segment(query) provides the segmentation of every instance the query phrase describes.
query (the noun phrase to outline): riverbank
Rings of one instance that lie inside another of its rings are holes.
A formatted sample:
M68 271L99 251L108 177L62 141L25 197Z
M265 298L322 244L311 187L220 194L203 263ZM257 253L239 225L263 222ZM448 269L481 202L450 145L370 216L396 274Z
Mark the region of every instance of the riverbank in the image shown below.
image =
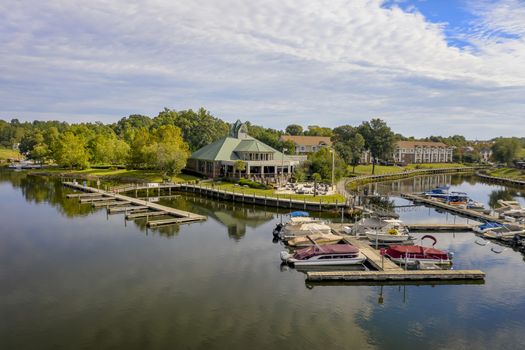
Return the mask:
M480 169L479 167L469 167L464 165L459 167L441 167L422 169L406 170L402 172L389 173L376 175L363 175L347 179L345 186L347 190L354 191L360 186L368 183L403 179L423 175L441 174L450 173L463 173L474 172Z
M494 169L489 169L483 173L486 175L502 179L525 181L525 170L513 168L496 168Z
M46 168L48 169L28 170L28 173L34 175L47 176L62 177L82 179L94 181L99 180L103 181L109 185L116 185L120 183L126 183L163 182L165 179L160 171L152 170L118 169L97 169L93 168L81 170L72 170L60 168ZM192 175L181 174L171 177L166 180L177 183L197 181L199 178Z
M421 164L411 164L404 166L395 166L375 165L375 174L372 174L372 165L357 165L354 172L353 167L349 166L348 170L349 174L354 176L371 175L377 175L394 174L403 173L407 171L418 170L436 169L451 168L458 168L467 167L467 165L459 163L425 163Z

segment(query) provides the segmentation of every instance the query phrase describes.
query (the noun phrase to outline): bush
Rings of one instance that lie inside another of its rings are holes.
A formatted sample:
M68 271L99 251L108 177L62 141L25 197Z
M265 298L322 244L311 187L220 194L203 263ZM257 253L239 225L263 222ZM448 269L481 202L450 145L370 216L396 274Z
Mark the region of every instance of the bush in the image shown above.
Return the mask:
M241 186L247 186L251 188L258 189L267 189L267 186L263 184L247 179L241 179L237 182Z

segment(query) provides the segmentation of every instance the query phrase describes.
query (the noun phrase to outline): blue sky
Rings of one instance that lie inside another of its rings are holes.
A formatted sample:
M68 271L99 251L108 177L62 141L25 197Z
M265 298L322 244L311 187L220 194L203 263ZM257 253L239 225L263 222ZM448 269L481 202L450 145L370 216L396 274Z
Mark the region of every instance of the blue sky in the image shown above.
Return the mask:
M269 127L283 129L289 124L336 126L344 124L356 125L375 116L386 120L396 132L416 136L463 134L472 139L484 139L496 136L525 136L525 0L391 0L266 0L258 2L247 0L156 0L67 2L56 0L42 2L22 1L0 2L0 119L47 119L113 122L125 116L137 113L154 116L165 107L179 109L204 107L227 121L246 120Z

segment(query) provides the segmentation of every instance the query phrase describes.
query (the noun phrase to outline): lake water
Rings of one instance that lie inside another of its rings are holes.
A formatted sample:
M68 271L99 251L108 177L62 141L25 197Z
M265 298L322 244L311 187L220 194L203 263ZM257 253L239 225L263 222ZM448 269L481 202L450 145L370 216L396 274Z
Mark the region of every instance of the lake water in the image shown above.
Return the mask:
M58 182L0 170L0 349L362 349L366 348L389 349L525 349L525 262L522 254L509 248L496 255L489 247L476 245L473 233L435 233L439 246L455 252L455 268L475 268L487 273L485 284L451 285L308 285L302 272L280 267L279 254L283 247L272 242L271 231L282 215L277 211L213 201L203 198L183 195L164 203L206 215L207 221L190 225L165 227L160 230L146 230L144 221L126 223L122 215L107 215L104 209L95 210L72 199L65 199L66 190ZM470 193L476 199L488 203L496 197L515 197L523 201L522 192L479 182L470 177L453 176L442 180ZM454 217L425 207L398 209L402 219L412 222L453 222ZM396 192L392 188L401 184L379 184L377 190ZM412 179L402 183L410 188ZM405 202L395 198L396 204Z

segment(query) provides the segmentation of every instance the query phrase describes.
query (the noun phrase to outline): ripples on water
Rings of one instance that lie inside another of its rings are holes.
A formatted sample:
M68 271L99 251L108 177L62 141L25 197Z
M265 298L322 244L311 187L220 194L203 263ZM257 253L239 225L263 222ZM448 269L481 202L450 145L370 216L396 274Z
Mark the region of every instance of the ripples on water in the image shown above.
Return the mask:
M284 349L327 348L331 349L366 348L402 349L417 348L520 348L524 343L525 280L523 255L508 249L500 254L491 253L490 246L478 246L472 233L436 233L439 247L456 251L454 268L480 268L488 274L485 284L420 286L414 285L361 286L329 284L305 284L303 273L290 269L281 269L279 258L282 245L272 243L271 231L280 218L280 212L215 202L203 198L184 195L164 203L208 215L208 221L190 225L166 227L158 230L145 230L145 221L125 222L122 215L107 216L104 210L95 210L74 200L65 200L66 190L55 182L11 172L0 172L0 211L2 227L0 233L0 344L3 349L136 349L161 348L192 349ZM456 176L428 181L453 183L454 189L469 191L475 199L489 203L491 196L516 196L522 201L521 193ZM460 222L464 219L423 207L399 212L401 219L412 222ZM404 185L390 184L390 188Z

